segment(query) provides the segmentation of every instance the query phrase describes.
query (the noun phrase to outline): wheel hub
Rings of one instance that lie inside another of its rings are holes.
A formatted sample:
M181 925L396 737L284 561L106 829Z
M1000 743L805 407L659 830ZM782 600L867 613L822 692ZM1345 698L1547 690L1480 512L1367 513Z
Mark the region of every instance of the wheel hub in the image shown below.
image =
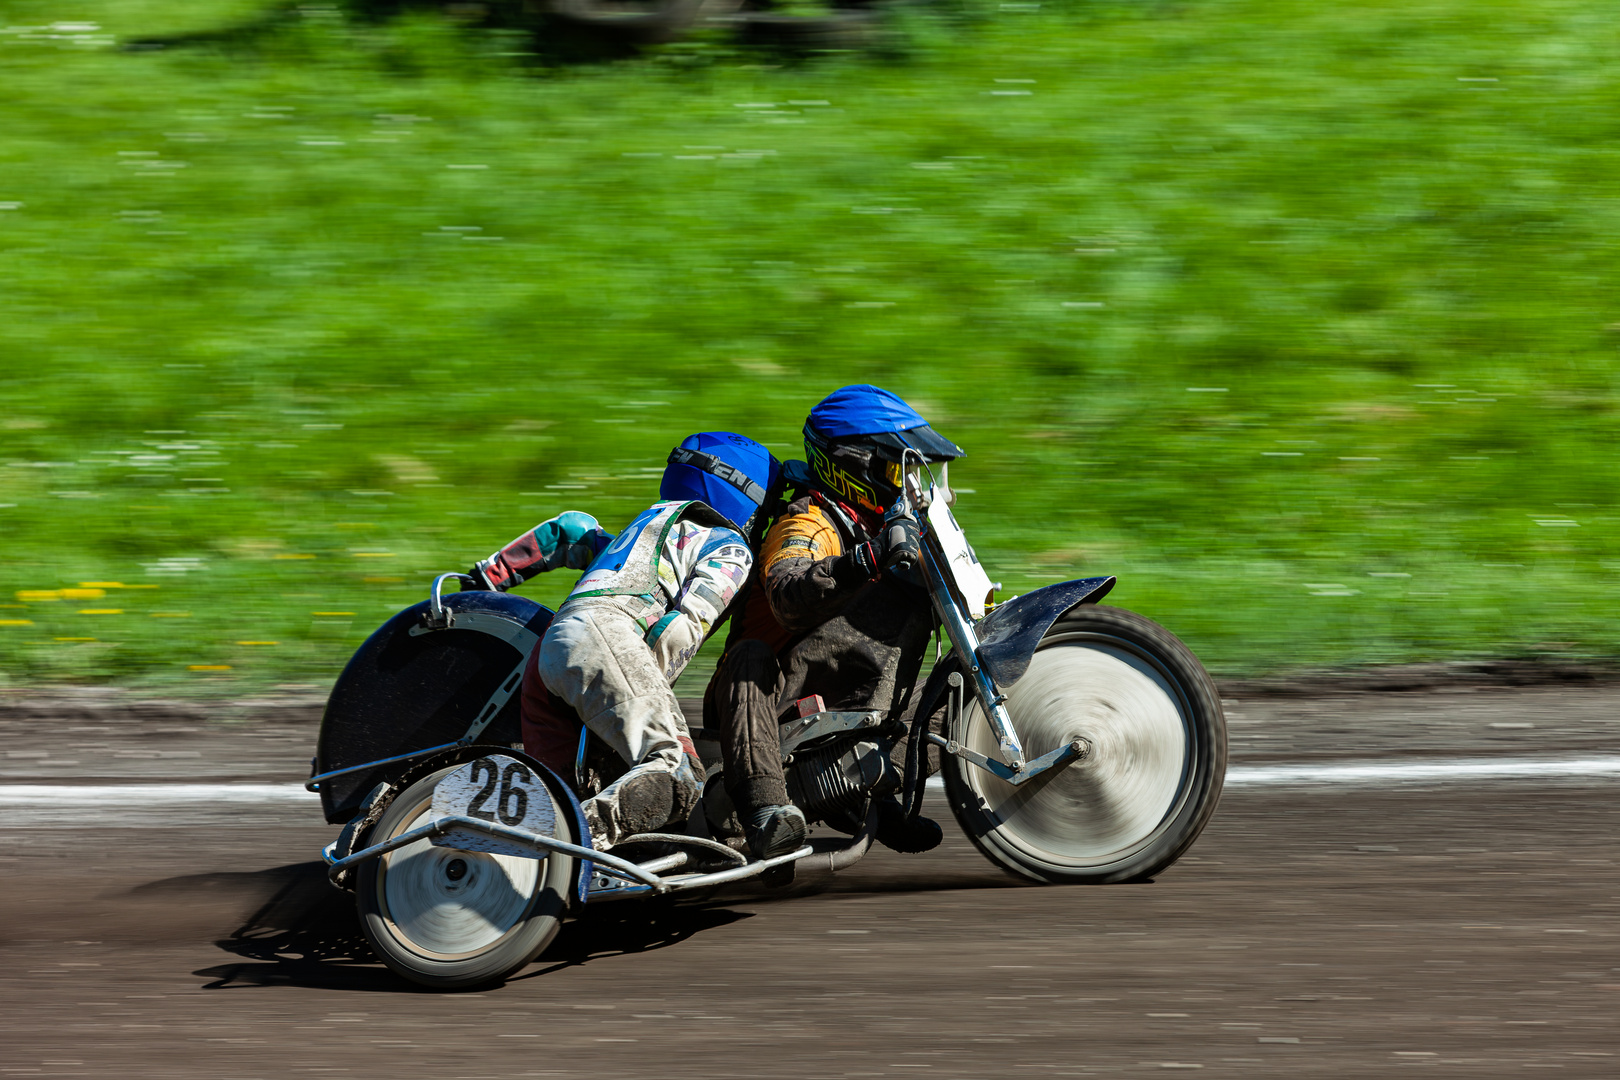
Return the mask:
M423 840L386 855L382 889L385 909L401 940L420 952L439 957L463 956L487 948L520 922L543 862L536 860L439 847ZM429 815L425 812L405 829L425 823Z
M1005 842L1077 865L1106 862L1148 840L1177 803L1189 747L1176 700L1160 676L1124 650L1090 643L1059 645L1038 650L1026 674L1008 691L1009 705L1027 754L1032 758L1069 744L1079 749L1079 757L1045 781L1023 791L976 769L968 780L999 820L997 833ZM969 740L973 749L991 756L995 744L987 723L977 723Z

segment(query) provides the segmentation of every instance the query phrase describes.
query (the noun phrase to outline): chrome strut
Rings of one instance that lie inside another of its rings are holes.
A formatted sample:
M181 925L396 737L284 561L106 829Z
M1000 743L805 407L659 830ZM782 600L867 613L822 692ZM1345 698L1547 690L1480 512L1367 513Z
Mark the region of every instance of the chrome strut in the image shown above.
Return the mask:
M986 670L979 657L979 640L973 626L961 612L929 545L925 543L922 547L924 568L934 605L957 653L968 667L975 695L988 718L992 731L996 736L1001 757L1015 773L1024 767L1024 754L1005 706L1006 699Z

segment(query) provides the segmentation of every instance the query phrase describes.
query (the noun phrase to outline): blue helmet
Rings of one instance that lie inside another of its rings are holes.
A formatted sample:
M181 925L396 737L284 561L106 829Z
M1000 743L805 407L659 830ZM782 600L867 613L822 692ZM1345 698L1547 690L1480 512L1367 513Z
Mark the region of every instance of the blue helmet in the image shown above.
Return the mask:
M963 449L934 432L923 417L894 393L868 384L856 384L834 391L812 409L804 427L805 445L813 485L872 513L881 514L899 496L903 461L907 451L913 451L928 462L948 462L964 455Z
M689 436L670 453L660 488L660 498L666 500L698 500L720 513L747 536L755 523L760 509L780 492L780 464L766 448L753 440L729 432L704 432Z

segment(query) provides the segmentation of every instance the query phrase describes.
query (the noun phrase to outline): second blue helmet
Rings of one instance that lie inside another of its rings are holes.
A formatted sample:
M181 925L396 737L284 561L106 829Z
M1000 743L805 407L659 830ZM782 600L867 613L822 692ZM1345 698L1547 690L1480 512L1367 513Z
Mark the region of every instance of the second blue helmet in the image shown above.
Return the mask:
M749 535L761 510L780 490L780 463L764 446L749 438L729 432L703 432L689 436L671 451L660 487L660 497L665 500L699 500L729 519L743 535Z

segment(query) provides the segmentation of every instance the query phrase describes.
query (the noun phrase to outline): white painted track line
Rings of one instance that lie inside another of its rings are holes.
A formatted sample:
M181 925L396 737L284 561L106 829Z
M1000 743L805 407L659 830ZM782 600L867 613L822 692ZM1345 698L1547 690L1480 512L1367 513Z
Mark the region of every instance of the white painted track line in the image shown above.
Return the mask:
M275 821L319 821L319 797L296 783L132 783L80 784L0 783L0 828L68 826L125 827L198 824L269 824ZM1601 783L1620 779L1620 755L1519 758L1493 757L1344 761L1230 766L1225 783L1227 789L1272 788L1388 788L1416 784L1536 781L1547 783ZM929 780L931 789L943 786L940 777Z
M1620 777L1620 756L1549 759L1466 758L1233 766L1228 769L1226 787L1359 785L1376 786L1417 782L1558 779L1589 779Z
M318 806L319 795L307 791L299 783L159 783L89 784L73 785L20 783L0 785L0 808L25 807L144 804L235 803L296 802Z
M1575 781L1620 778L1620 756L1589 756L1577 758L1514 758L1498 757L1410 759L1229 766L1225 781L1226 789L1254 787L1287 787L1304 788L1334 786L1388 787L1413 783L1510 781L1519 780ZM928 781L930 788L943 788L943 779L937 776Z
M0 784L0 828L152 828L206 826L280 827L317 824L323 820L318 795L305 791L301 783L162 783L52 784Z

